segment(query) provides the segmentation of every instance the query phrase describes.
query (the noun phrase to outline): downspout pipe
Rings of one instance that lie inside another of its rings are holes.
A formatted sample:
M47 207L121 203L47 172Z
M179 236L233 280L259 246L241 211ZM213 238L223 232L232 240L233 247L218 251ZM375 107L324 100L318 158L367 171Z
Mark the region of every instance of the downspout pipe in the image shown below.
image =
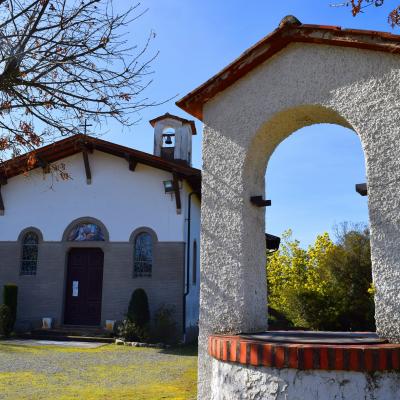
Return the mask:
M191 192L188 196L188 203L187 226L187 246L186 251L187 249L186 264L186 279L185 288L183 296L183 340L185 344L186 342L186 311L187 297L190 291L190 262L191 240L191 198L197 192Z

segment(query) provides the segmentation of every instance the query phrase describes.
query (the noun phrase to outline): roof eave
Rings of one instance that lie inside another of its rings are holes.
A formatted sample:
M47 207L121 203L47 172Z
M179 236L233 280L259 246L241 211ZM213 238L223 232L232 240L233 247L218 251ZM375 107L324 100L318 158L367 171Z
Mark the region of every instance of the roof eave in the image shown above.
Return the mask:
M395 54L400 53L400 36L384 32L371 31L367 30L343 29L337 26L303 25L284 24L250 48L226 67L207 81L175 103L177 106L197 118L203 121L203 108L204 104L262 63L277 53L291 43L309 43L348 47L387 52Z
M123 158L132 157L140 163L154 168L177 174L180 178L190 180L194 186L200 185L201 179L201 170L189 166L181 165L141 151L96 138L78 134L40 148L35 150L36 161L29 169L29 171L40 167L39 159L51 164L60 160L78 153L82 151L82 146L91 146L92 149ZM0 164L0 179L6 180L27 172L27 163L29 156L32 152L13 158ZM195 190L200 190L200 187L194 187Z

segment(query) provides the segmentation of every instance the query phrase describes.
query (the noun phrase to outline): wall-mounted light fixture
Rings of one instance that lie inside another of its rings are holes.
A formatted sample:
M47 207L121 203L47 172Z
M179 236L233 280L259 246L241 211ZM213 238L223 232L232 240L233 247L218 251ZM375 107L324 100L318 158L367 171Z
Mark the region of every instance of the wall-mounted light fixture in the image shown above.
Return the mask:
M253 196L251 197L250 198L250 202L257 207L264 207L271 206L271 200L264 200L262 196Z
M360 184L356 184L355 186L356 192L360 194L362 196L367 196L368 194L368 190L367 185L366 183L362 183Z
M174 192L174 185L172 180L166 180L168 181L163 181L164 189L166 194L169 193L170 193Z
M266 233L265 232L266 246L267 252L270 253L274 252L278 250L280 245L280 237Z

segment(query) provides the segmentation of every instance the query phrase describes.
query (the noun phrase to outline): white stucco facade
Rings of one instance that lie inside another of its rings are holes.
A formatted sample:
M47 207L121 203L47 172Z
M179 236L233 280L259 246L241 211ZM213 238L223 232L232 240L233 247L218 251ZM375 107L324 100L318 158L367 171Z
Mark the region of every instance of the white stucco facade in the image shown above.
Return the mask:
M63 181L58 178L56 174L44 174L40 168L30 172L28 176L20 175L8 180L8 184L1 189L5 206L5 214L0 219L0 241L15 241L23 229L31 226L41 230L44 241L61 241L64 231L71 222L82 217L92 217L101 221L107 228L110 241L128 241L133 231L145 225L155 231L159 241L184 241L185 220L184 213L177 214L174 195L164 193L163 181L172 179L171 173L140 164L138 164L134 172L130 171L126 160L96 150L89 157L93 183L87 185L82 154L79 153L58 162L64 164L72 179ZM186 196L184 190L181 196Z
M323 400L343 399L360 400L392 400L400 398L400 374L395 372L389 373L376 373L372 374L346 371L324 371L320 370L306 371L301 371L293 369L278 369L259 367L248 367L212 360L211 400Z
M186 196L185 200L186 204L186 220L188 219L189 200L190 202L190 217L191 221L190 226L190 237L189 260L189 264L187 265L186 274L189 270L189 278L186 285L186 291L188 292L186 310L186 319L187 327L192 330L192 333L198 334L199 310L200 280L200 222L201 218L200 214L201 208L200 200L196 195L192 194L189 199L189 195L192 191L188 185L184 185ZM186 243L188 243L188 223L185 226ZM188 332L189 337L193 335ZM194 248L196 245L196 251Z
M265 264L265 210L251 205L250 196L265 195L264 178L269 158L278 144L295 131L305 126L320 123L333 123L353 129L360 138L365 157L368 185L373 274L375 288L376 320L378 334L393 341L400 341L400 216L399 211L400 193L397 182L400 171L400 115L398 111L400 104L400 57L391 53L327 45L297 43L289 45L204 104L203 111L204 128L203 145L202 224L200 322L199 399L210 399L212 369L211 360L207 353L207 338L212 333L256 332L267 328L267 302Z
M125 317L130 296L135 288L144 288L149 298L150 313L153 317L160 307L164 306L173 310L178 340L183 339L183 320L194 336L198 331L199 289L200 202L198 191L191 196L191 219L190 242L197 241L197 281L192 282L193 246L187 261L188 220L188 195L194 190L184 178L178 179L178 188L181 205L178 211L175 190L166 194L163 181L173 181L175 166L178 171L181 164L171 165L171 172L138 162L132 172L126 159L98 150L88 153L92 183L88 184L82 152L58 160L54 164L63 165L71 178L63 181L57 172L45 174L41 167L10 178L0 189L5 211L0 217L0 296L4 284L12 282L19 287L17 324L22 330L26 327L37 327L44 315L52 317L58 327L65 322L66 283L70 250L77 248L99 248L104 254L101 311L101 323L108 319L120 321ZM134 277L135 237L141 232L150 232L152 237L152 271L150 276ZM29 275L21 272L23 248L21 239L29 229L39 234L38 253L35 274ZM105 241L76 242L67 240L68 233L76 225L77 221L98 223L104 234ZM184 304L185 278L187 269L189 273L190 292ZM152 162L159 163L165 168L164 160L151 158ZM193 169L193 174L199 174L198 170Z

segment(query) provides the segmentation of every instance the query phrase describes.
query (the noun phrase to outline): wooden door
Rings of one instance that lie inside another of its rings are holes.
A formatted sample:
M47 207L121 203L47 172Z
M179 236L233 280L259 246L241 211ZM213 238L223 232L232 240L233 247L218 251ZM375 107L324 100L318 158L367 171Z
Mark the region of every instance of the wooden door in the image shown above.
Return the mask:
M98 248L75 248L70 250L68 257L68 261L66 285L66 295L64 319L64 324L83 325L100 325L101 321L101 308L103 275L103 262L104 256L102 250Z

